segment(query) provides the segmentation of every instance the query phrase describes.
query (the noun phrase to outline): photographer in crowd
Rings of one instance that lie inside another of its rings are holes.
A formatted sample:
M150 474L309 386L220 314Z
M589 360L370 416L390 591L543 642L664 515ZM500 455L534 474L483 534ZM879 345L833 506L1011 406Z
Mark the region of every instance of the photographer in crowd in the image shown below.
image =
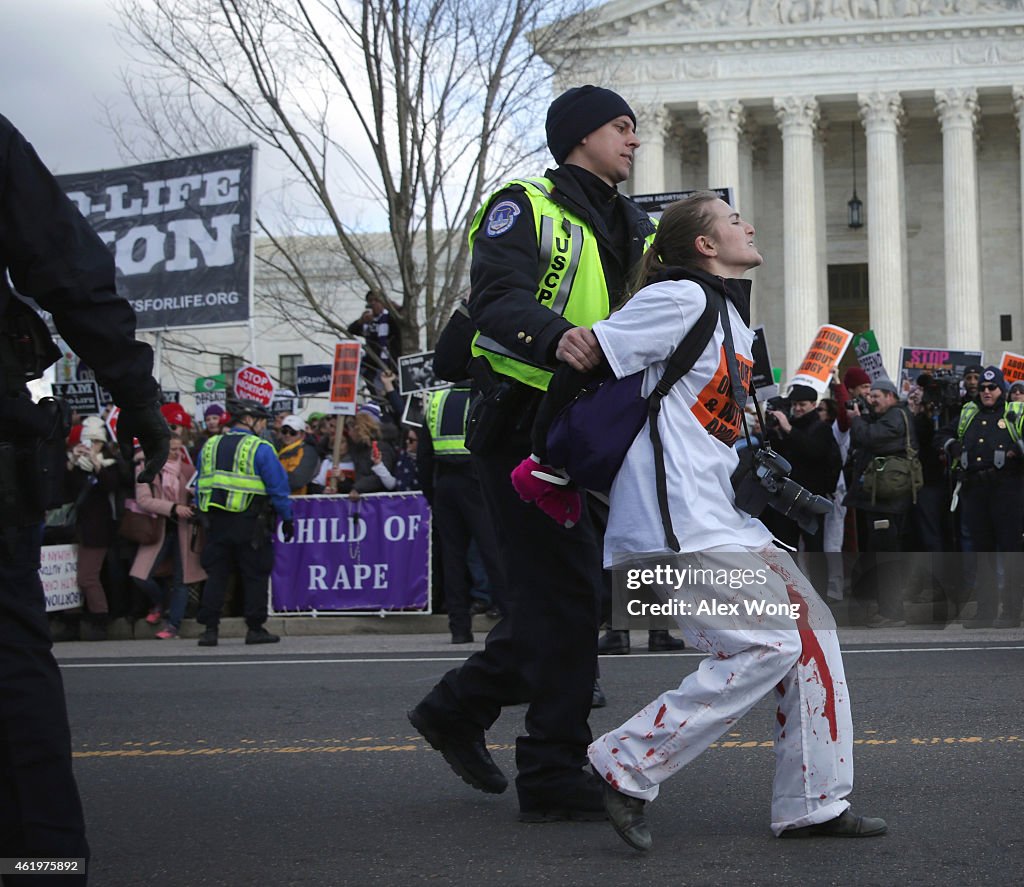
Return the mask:
M887 483L898 460L909 458L908 451L917 451L917 439L912 418L905 404L900 401L896 385L888 379L879 379L871 383L868 399L870 410L866 416L856 402L852 407L851 435L854 483L845 503L856 507L858 519L858 540L861 552L854 578L854 596L864 603L870 598L874 599L864 623L871 627L904 625L903 594L905 567L900 553L909 550L909 513L920 485L889 488Z
M768 412L768 442L777 453L785 458L792 466L791 478L812 493L826 497L833 495L842 466L838 444L832 432L831 424L822 420L816 409L818 398L817 392L809 386L797 384L791 387L788 397L788 410L777 409ZM794 548L803 543L803 550L810 552L824 552L824 521L819 521L817 532L808 533L800 528L796 521L775 511L764 513L762 520L777 539Z

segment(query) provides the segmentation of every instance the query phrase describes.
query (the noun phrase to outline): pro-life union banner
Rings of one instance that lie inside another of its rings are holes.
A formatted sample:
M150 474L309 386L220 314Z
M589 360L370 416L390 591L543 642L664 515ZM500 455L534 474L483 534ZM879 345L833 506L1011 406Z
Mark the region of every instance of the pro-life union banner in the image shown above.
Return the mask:
M292 498L296 536L289 544L282 540L279 527L274 541L275 553L271 595L274 613L362 610L428 610L430 598L430 510L421 493L367 494L354 502L346 496L313 496Z
M118 291L130 301L138 318L138 329L149 330L238 323L249 319L251 295L250 289L253 147L246 147L98 172L57 176L61 186L111 250L115 258Z

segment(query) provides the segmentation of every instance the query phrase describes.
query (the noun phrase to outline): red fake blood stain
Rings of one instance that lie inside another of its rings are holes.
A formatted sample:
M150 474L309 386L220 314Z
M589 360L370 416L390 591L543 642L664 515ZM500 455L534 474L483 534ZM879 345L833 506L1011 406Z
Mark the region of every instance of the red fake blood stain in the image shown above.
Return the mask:
M654 755L655 753L654 748L647 750L646 757L650 757Z
M821 794L819 798L820 800L824 800L827 799L827 795L825 794Z
M611 754L613 754L614 755L619 753L619 749L617 747L611 749Z
M663 704L660 708L655 719L654 723L654 727L659 728L663 727L663 720L667 710L667 706Z
M786 722L786 717L781 711L777 709L776 716L778 722L780 726L785 726Z
M837 741L838 731L836 708L835 689L823 649L809 625L807 613L807 605L783 569L777 565L769 563L770 568L785 581L788 595L791 603L797 606L799 615L797 621L797 625L802 645L800 664L807 665L814 661L818 672L820 682L825 691L825 701L823 715L829 722L831 741Z
M608 783L615 789L618 790L619 784L613 775L611 771L608 771L605 778Z

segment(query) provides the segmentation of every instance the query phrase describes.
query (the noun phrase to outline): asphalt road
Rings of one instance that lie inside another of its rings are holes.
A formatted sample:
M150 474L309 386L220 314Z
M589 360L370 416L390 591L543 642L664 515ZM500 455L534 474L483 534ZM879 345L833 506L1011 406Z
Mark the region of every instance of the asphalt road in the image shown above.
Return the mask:
M1020 885L1024 876L1024 643L943 642L846 648L846 667L854 708L856 771L855 810L888 818L891 833L881 839L778 842L768 829L773 757L770 742L774 704L766 700L678 777L665 784L649 813L656 848L645 856L630 850L605 823L519 825L514 789L501 796L482 795L461 782L409 727L404 714L457 659L434 639L404 639L401 649L366 653L349 639L334 637L264 649L231 645L200 651L188 642L115 644L80 655L67 644L60 649L74 737L75 766L86 808L94 857L92 883L104 887L148 885L661 885ZM600 660L610 705L590 718L595 733L610 729L698 665L694 654L636 654ZM515 737L522 728L524 708L507 710L488 736L495 759L512 777Z

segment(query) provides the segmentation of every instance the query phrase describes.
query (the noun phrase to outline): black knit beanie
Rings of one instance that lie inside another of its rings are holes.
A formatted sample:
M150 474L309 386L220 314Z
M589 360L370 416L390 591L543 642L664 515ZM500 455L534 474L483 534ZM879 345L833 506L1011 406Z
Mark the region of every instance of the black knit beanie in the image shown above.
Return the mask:
M572 149L588 135L610 121L622 115L628 116L636 127L636 118L634 112L623 98L613 91L588 84L565 91L552 102L548 110L546 122L547 144L556 162L562 164Z

